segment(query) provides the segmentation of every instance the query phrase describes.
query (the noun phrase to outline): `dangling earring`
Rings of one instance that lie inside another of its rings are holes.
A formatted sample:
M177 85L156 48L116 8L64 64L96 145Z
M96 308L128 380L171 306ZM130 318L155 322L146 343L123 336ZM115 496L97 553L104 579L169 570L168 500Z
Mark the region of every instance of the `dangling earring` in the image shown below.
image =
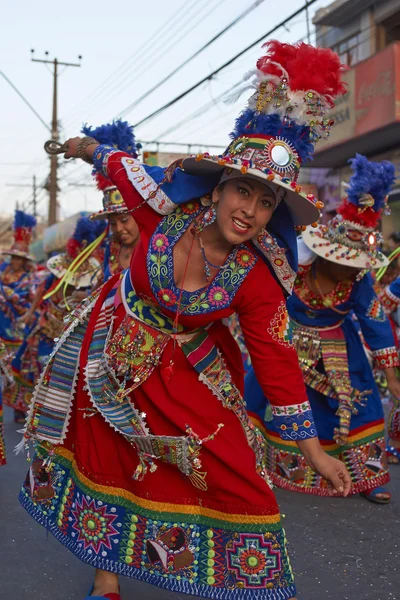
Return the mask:
M194 230L198 233L202 232L204 228L210 225L215 222L217 215L216 208L216 204L214 203L207 208L207 210L202 213L199 218L193 226Z

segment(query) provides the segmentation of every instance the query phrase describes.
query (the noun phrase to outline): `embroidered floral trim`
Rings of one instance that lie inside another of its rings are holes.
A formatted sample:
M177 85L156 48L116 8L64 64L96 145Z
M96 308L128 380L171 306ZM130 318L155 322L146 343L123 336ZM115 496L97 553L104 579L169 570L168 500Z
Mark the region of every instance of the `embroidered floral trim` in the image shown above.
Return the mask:
M151 208L160 214L167 214L175 208L175 205L159 186L153 178L149 175L140 161L126 156L121 157L121 166L125 169L127 177L135 189ZM99 145L93 157L94 168L109 179L108 168L108 162L111 156L119 151L111 146L103 145Z
M382 349L376 350L372 352L376 368L381 370L393 367L397 367L400 365L399 361L398 352L395 346Z
M378 322L386 322L387 319L383 308L380 301L378 299L374 298L375 299L372 299L367 311L367 317L368 317L372 320Z
M391 292L390 287L391 286L387 286L378 296L381 303L383 307L383 309L386 314L390 314L395 311L400 303L400 298Z
M331 292L324 294L324 298L314 292L310 289L306 280L306 276L312 265L299 266L299 267L294 286L294 292L302 302L311 308L318 310L322 310L327 308L327 302L331 301L331 306L337 306L343 304L349 300L353 286L352 282L340 282Z
M173 247L187 229L193 220L204 209L198 201L192 201L178 207L161 221L150 241L147 257L147 267L150 283L153 293L163 307L172 308L182 292L175 286L174 279ZM206 313L226 308L230 305L238 289L251 269L257 262L258 256L249 249L244 243L235 248L227 259L224 268L220 270L210 286L191 292L183 290L181 297L181 312L192 315Z
M285 303L282 301L279 306L277 312L270 322L270 328L268 328L268 332L271 336L273 340L278 342L280 344L289 347L293 347L292 335L293 329L290 318L287 311Z
M288 440L293 441L311 438L318 436L312 413L310 406L309 409L291 414L274 414L274 422L282 440ZM289 409L292 407L285 407Z
M310 403L307 401L300 404L296 404L284 406L271 406L273 415L276 416L291 416L303 414L311 410Z
M290 294L292 293L294 284L296 277L296 273L290 266L286 256L286 250L280 247L276 240L264 229L260 235L252 240L255 245L269 261L279 281L284 289Z

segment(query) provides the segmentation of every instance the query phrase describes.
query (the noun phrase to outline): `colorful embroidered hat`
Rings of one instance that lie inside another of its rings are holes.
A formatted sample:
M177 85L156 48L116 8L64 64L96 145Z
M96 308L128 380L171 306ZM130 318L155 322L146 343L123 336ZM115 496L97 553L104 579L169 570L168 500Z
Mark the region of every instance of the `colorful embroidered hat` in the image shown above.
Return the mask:
M106 224L102 222L97 223L93 222L87 217L81 217L77 222L74 233L67 242L66 253L59 254L52 257L47 261L47 267L49 271L59 279L64 279L66 284L75 287L76 289L90 287L94 287L98 282L102 274L101 265L102 256L100 251L98 250L87 257L83 255L81 261L77 262L78 255L82 255L83 248L89 248L92 243L105 231Z
M346 90L341 78L345 69L336 53L329 49L315 47L302 43L293 45L271 40L265 44L266 54L258 60L255 72L250 73L247 78L255 73L255 80L243 88L239 93L249 89L255 89L245 109L236 120L235 127L231 135L232 141L223 155L212 156L207 153L184 159L182 164L185 171L194 174L202 174L225 170L237 170L284 189L283 200L288 206L295 225L300 226L316 222L320 215L319 210L324 205L311 195L303 193L297 182L301 165L312 159L315 144L319 139L328 137L333 121L325 115L333 106L334 97L344 94Z
M388 161L372 162L362 155L358 155L349 161L353 170L353 174L347 187L347 197L338 209L338 214L326 225L320 225L316 228L308 228L303 232L302 237L306 245L316 254L328 260L344 265L362 269L375 269L386 266L389 261L380 249L383 240L381 232L377 230L382 211L388 211L387 204L388 195L395 181L395 166Z
M81 129L82 133L95 139L101 144L105 144L129 154L134 158L137 158L136 143L133 128L129 123L125 121L117 120L99 127L93 128L86 125ZM96 213L92 214L90 218L94 220L107 218L110 214L121 213L127 213L129 210L125 203L121 194L117 188L111 181L95 170L94 169L93 174L96 180L97 189L103 192L103 209Z
M29 254L29 246L32 240L33 230L37 222L35 217L20 210L16 210L13 225L13 233L14 241L10 249L1 251L0 254L4 254L11 255L33 261L36 259L33 256Z

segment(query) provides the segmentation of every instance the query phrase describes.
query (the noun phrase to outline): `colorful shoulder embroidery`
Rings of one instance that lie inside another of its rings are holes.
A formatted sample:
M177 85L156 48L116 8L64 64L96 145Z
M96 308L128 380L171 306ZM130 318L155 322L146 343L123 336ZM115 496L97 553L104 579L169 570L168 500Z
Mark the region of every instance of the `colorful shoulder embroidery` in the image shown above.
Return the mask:
M194 201L179 206L170 214L163 218L153 235L150 241L147 257L147 267L152 292L162 306L170 309L176 306L181 293L181 310L183 314L192 315L212 312L229 307L237 291L245 278L258 260L258 256L244 244L237 246L228 257L225 266L214 279L211 285L192 292L182 291L175 286L174 277L173 248L193 220L203 209L199 202Z
M387 320L382 306L378 299L374 298L371 302L368 309L367 313L367 317L374 321L380 322L384 322Z
M284 302L282 301L279 306L277 312L271 321L270 326L268 329L268 333L272 336L273 340L285 346L291 347L293 346L292 337L293 327Z

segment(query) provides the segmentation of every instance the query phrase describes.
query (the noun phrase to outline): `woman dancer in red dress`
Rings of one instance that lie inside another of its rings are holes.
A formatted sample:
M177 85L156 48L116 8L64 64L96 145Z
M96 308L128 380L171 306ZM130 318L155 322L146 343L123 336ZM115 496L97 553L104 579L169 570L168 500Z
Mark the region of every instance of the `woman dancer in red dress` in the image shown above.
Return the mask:
M319 444L296 355L290 340L283 290L290 290L295 277L295 227L318 219L318 201L302 193L296 182L300 151L312 152L312 142L327 129L322 114L319 119L304 117L304 101L314 94L314 112L326 110L335 94L342 92L340 63L333 51L275 43L268 44L266 56L259 61L254 95L233 133L233 142L222 157L201 156L183 163L187 172L201 171L198 177L171 168L169 178L158 184L144 166L128 155L89 138L68 139L66 157L86 158L118 187L139 226L140 238L125 276L115 275L73 315L38 383L25 434L36 442L36 454L19 498L23 506L77 556L97 569L94 584L87 598L119 599L118 573L172 590L209 598L238 599L257 598L270 600L295 598L295 588L279 511L265 471L263 437L248 419L243 400L243 371L241 355L224 321L236 311L257 375L290 439L296 440L310 464L345 496L349 490L349 476L342 463L324 453ZM304 74L312 63L325 64L324 80L298 83L290 90L291 74L301 68ZM278 129L275 134L265 131L271 117ZM291 109L278 115L275 105L283 103ZM296 106L305 120L296 124Z

